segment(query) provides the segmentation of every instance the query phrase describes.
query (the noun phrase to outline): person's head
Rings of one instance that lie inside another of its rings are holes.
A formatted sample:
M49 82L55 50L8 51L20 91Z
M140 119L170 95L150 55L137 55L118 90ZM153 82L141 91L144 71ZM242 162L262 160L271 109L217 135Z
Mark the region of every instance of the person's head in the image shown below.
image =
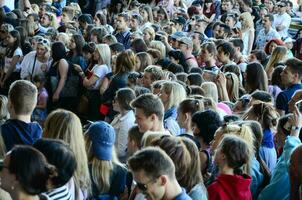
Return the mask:
M244 31L246 31L255 27L254 26L253 18L250 12L245 12L241 14L239 18L239 20L241 23L241 29Z
M289 164L289 174L292 179L290 180L294 179L295 183L298 183L300 186L302 182L302 174L301 170L302 162L301 158L302 152L302 146L300 145L292 152Z
M115 43L109 45L109 46L111 50L111 54L114 55L116 55L124 51L125 49L124 45L121 43L117 42Z
M153 199L162 199L166 194L166 190L167 186L176 181L175 172L175 167L171 158L162 150L158 148L154 147L147 147L137 152L131 157L130 157L128 161L128 165L132 173L137 186L148 198Z
M108 66L109 68L111 65L111 52L109 46L106 44L97 44L96 47L94 54L94 60L98 62L98 64L104 64Z
M264 50L253 50L249 56L248 60L250 61L248 62L258 62L262 64L263 65L265 65L267 61L267 56Z
M199 111L203 110L204 107L203 102L197 99L189 98L188 98L184 100L179 104L177 114L177 121L180 127L182 128L186 128L190 126L193 114Z
M217 52L215 44L210 42L206 42L201 45L201 52L200 57L201 57L203 61L207 62L216 57Z
M152 58L148 53L144 52L141 52L136 54L136 69L141 72L145 70L144 69L148 66L152 64Z
M49 55L51 47L50 48L50 44L49 40L42 38L41 38L37 40L36 47L36 53L38 58L42 59Z
M145 42L142 38L135 38L131 43L131 50L135 51L134 52L134 53L145 52L146 52L148 48Z
M47 12L41 17L40 24L44 27L51 27L58 28L58 24L55 14L48 12Z
M136 122L139 128L140 132L144 133L149 130L154 130L159 123L162 122L164 113L164 106L161 100L157 95L149 94L143 94L138 97L131 102L131 106L135 109L135 112Z
M291 130L291 126L289 120L291 116L292 118L292 114L286 114L288 115L281 116L278 120L277 126L276 133L274 137L274 140L276 147L277 150L284 147L285 143L286 137L290 135Z
M191 38L187 37L182 37L181 39L180 37L179 44L179 49L185 54L192 53L193 49L193 43Z
M241 75L241 70L239 66L234 64L227 64L229 65L225 65L223 71L225 73L229 72L232 73L236 74L236 75L238 79Z
M82 49L83 55L86 60L86 61L90 61L90 63L93 59L93 55L96 48L96 44L92 42L88 42L90 43L86 43L83 47Z
M162 84L161 88L160 95L159 95L164 105L165 109L165 111L173 107L177 108L180 102L184 100L186 97L186 92L183 86L180 84L174 81L166 81Z
M19 31L15 30L13 30L9 32L6 37L6 42L9 47L14 50L18 47L20 46L21 42L20 34Z
M233 135L224 136L216 151L215 152L214 158L215 162L218 166L219 170L221 170L225 167L231 168L232 169L234 174L236 174L240 175L243 173L242 168L242 166L247 164L249 163L251 158L251 154L250 149L248 145L244 140L237 136Z
M6 38L8 33L13 30L14 30L14 27L10 24L5 23L1 25L0 30L0 39L5 41Z
M287 6L286 1L281 1L277 3L278 9L278 13L280 14L284 14L286 12L287 8Z
M228 73L225 73L226 81L226 86L229 98L230 98L230 101L235 102L239 97L239 93L240 81L238 77L235 73L230 72L226 72Z
M285 62L285 66L286 66L282 72L281 75L282 84L287 87L293 85L291 84L300 83L302 75L302 61L296 58L290 58Z
M113 103L113 110L120 113L124 111L128 111L134 109L130 106L130 102L136 98L135 93L132 89L128 88L120 88L116 93Z
M232 10L233 8L234 3L233 5L234 2L231 0L222 0L221 5L221 9L222 11L227 13L228 12Z
M39 139L34 143L33 147L40 151L46 158L48 162L56 167L58 175L50 179L50 181L53 187L56 188L60 187L68 183L69 181L72 177L76 169L77 164L74 153L73 152L66 143L61 140L55 139Z
M133 13L130 18L129 23L129 28L134 31L138 30L141 25L143 21L143 17L139 14L135 13Z
M236 25L237 21L237 18L235 14L228 14L226 15L225 24L228 25L231 29Z
M62 59L66 58L66 54L67 52L65 46L62 42L54 42L51 47L51 55L53 59L54 62L58 61Z
M107 19L105 15L103 15L105 14L101 12L97 12L94 17L94 22L96 26L105 25L107 24Z
M143 31L143 38L146 44L148 44L153 40L155 39L155 32L153 28L154 27L148 26L147 26L143 29L142 33Z
M71 6L72 5L68 6L65 6L62 10L62 17L61 21L65 24L70 22L70 21L74 20L75 16L80 13L80 8L75 6Z
M11 189L13 188L22 194L34 196L50 190L49 180L53 177L57 176L56 168L48 163L44 155L40 152L34 148L29 146L17 145L5 156L3 163L3 168L0 173L1 183L1 188L7 191L12 193L17 192Z
M137 151L141 148L141 144L142 138L144 134L139 131L139 127L136 125L132 127L131 127L128 132L127 152L127 157L129 157L131 156Z
M144 71L144 74L142 80L142 85L147 88L150 88L152 83L155 81L163 79L164 75L163 71L159 66L151 65L147 67L146 67Z
M70 38L68 34L63 32L59 32L56 37L55 40L55 41L62 42L66 48L67 46L68 48Z
M237 54L242 52L244 48L244 44L242 39L240 38L233 38L235 39L231 39L230 41L233 45L236 50L236 54L239 55Z
M150 42L149 47L155 49L159 50L161 53L161 59L165 58L166 56L166 48L163 42L154 40Z
M116 67L117 65L116 73L125 73L130 72L134 70L136 65L136 59L135 55L133 51L128 49L118 54L116 61Z
M61 109L59 109L52 112L48 115L44 124L44 138L60 139L67 143L75 155L77 163L77 167L74 175L74 179L77 184L84 188L88 188L90 181L88 167L87 163L88 163L83 134L82 126L79 118L73 113L69 111Z
M73 34L71 38L70 39L69 48L71 51L76 52L77 55L81 55L82 53L82 49L85 44L85 41L82 35L78 34Z
M256 90L251 94L250 105L252 105L256 102L260 102L259 101L267 103L272 103L273 99L272 95L268 92L260 90Z
M235 49L233 44L229 42L225 42L217 46L217 57L218 61L222 62L224 64L228 64L226 63L233 59L233 57L235 53Z
M221 23L217 25L215 30L214 37L214 38L219 39L224 39L228 38L231 32L231 30L230 26L227 25L223 23Z
M245 74L246 86L245 86L248 93L252 93L254 91L258 89L259 90L268 91L268 80L267 75L263 68L263 67L260 63L254 62L249 64L248 63Z
M179 50L172 50L168 52L169 59L170 59L172 63L179 64L183 66L185 72L188 72L188 68L189 68L186 62L185 56L183 52Z
M9 118L8 105L8 98L6 96L2 95L0 95L0 120L5 120Z
M271 26L272 28L272 25L274 21L274 16L272 14L269 14L265 15L263 20L262 21L264 28L269 29Z
M271 85L276 85L281 88L283 88L281 77L281 73L282 73L285 67L281 65L279 66L278 66L275 68L274 69L273 74L272 72Z
M90 34L90 38L91 42L94 42L98 44L102 43L103 37L107 35L108 34L108 30L103 26L99 27L96 27L91 30Z
M201 87L204 91L204 96L207 97L212 98L216 104L217 102L218 104L218 90L216 84L212 82L205 82L201 84Z
M79 28L82 29L86 29L89 24L92 24L93 20L91 15L89 14L81 14L78 18Z
M22 80L18 80L11 84L8 94L8 109L11 115L21 115L30 116L32 113L37 103L37 98L38 92L36 86L29 81Z
M277 65L276 64L284 62L287 58L287 48L284 46L277 46L273 51L269 60L266 66L266 69L273 68Z
M267 55L271 55L274 49L278 46L284 46L284 42L280 39L272 39L266 43L264 50Z
M219 115L216 111L210 110L206 110L204 111L200 111L193 114L192 121L193 132L194 136L201 140L204 144L209 145L212 140L213 140L216 130L222 125L222 121Z

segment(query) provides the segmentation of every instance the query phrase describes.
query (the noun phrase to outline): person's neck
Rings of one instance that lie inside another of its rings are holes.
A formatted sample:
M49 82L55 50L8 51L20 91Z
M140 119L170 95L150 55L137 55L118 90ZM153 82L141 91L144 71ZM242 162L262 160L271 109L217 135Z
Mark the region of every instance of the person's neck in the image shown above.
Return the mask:
M193 135L192 129L191 122L188 122L187 125L186 123L184 128L186 132L185 131L186 134Z
M121 116L123 116L127 114L129 110L121 109L120 112Z
M223 165L220 169L219 167L220 174L234 175L234 169L229 167L225 164L226 165Z
M200 49L200 45L195 45L194 48L194 52L199 52L201 48Z
M173 181L167 183L166 192L164 198L165 199L175 199L181 192L182 194L182 189L180 185L179 184L176 179L175 180L171 180Z
M268 33L269 32L271 27L264 27L265 33Z
M31 122L31 116L29 115L18 115L14 113L10 113L10 118L13 119L19 120L24 122L29 123Z
M11 198L15 200L38 200L40 199L39 196L35 195L29 195L19 191L15 192L14 191L11 195L10 193ZM16 188L15 189L16 191Z
M223 65L226 65L231 63L232 61L229 59L225 60L227 61L222 62Z
M209 144L208 146L199 136L198 139L198 140L200 144L200 149L203 150L207 150L209 148Z
M154 123L154 125L151 130L152 131L165 131L165 129L162 121L158 121L158 123Z
M216 60L212 58L211 59L205 62L206 66L208 67L212 67L216 65Z

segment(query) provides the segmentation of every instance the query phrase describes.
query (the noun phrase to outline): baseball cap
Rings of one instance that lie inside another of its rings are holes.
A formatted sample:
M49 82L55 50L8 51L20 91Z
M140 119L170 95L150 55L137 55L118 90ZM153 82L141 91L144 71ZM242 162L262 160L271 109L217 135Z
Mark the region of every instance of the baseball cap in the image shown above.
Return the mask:
M193 43L191 38L187 37L183 37L181 38L180 38L179 42L183 43L187 45L189 45L187 46L192 48L193 47Z
M173 32L175 33L171 34L171 38L178 40L181 38L186 36L186 33L184 32L179 31L177 32Z
M172 19L173 22L178 23L184 25L186 24L186 19L182 16L177 16L176 18Z
M14 27L10 24L5 23L7 24L2 24L0 28L0 31L7 33L11 32L10 31L14 30Z
M115 131L113 127L109 124L103 121L99 121L94 123L89 127L88 131L88 135L92 143L92 151L94 156L101 160L112 160L112 152L115 141Z

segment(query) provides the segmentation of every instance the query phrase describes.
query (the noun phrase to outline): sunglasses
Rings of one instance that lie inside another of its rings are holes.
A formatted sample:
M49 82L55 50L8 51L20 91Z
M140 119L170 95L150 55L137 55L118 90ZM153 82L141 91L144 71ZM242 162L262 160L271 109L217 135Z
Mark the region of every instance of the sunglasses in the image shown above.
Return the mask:
M142 183L136 182L136 184L137 188L143 192L146 192L148 189L148 185L151 183L153 183L157 180L155 179L151 179L151 180L144 184Z
M285 5L278 5L278 7L285 7Z
M37 42L40 44L49 45L49 41L45 39L40 38Z

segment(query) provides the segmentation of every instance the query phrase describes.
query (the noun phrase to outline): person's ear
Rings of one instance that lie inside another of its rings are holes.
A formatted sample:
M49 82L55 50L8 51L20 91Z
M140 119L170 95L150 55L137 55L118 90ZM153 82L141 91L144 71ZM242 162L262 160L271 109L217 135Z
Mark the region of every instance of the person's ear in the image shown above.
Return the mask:
M150 117L151 121L155 121L158 117L157 118L156 113L155 115L154 113L150 115Z
M190 119L190 114L188 113L183 114L185 115L185 122L188 122Z
M166 185L168 181L168 177L166 175L162 175L159 177L160 185L162 186Z

